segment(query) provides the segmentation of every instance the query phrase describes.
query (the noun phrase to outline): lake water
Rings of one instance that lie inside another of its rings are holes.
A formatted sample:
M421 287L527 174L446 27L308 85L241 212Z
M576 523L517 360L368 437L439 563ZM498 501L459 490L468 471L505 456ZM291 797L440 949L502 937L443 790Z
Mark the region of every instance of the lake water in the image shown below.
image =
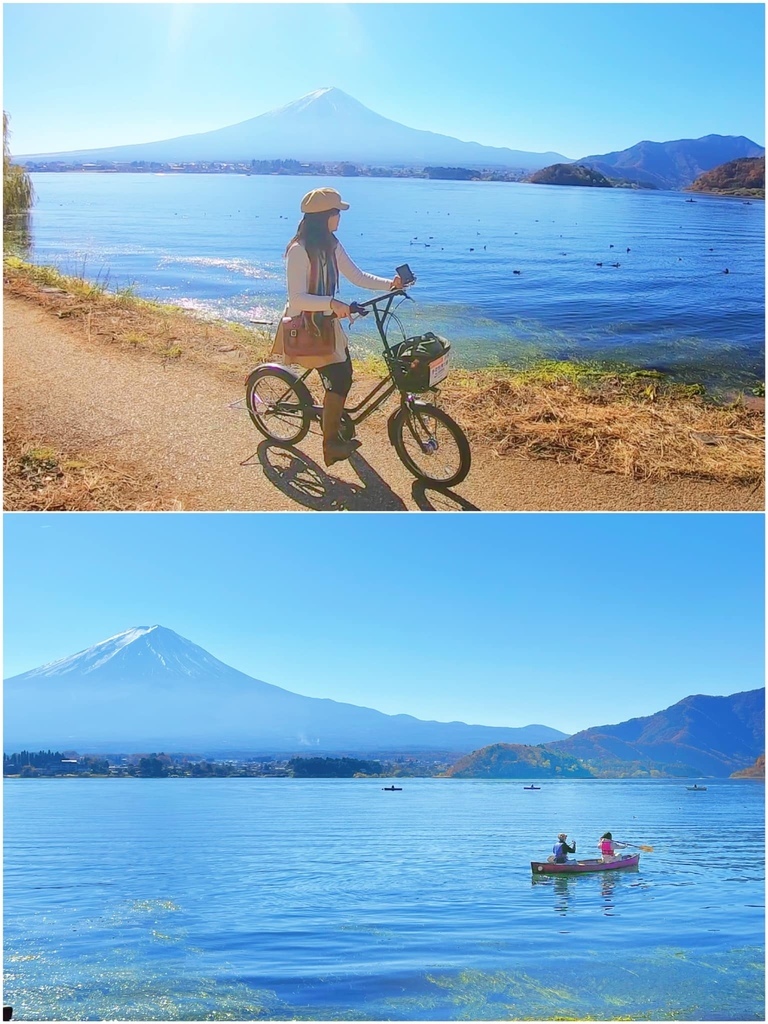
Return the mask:
M288 1020L459 1020L538 1019L762 1020L764 1016L764 784L748 781L707 781L707 793L687 792L683 781L543 781L539 792L523 792L523 781L402 780L403 792L383 793L383 780L73 780L11 780L5 783L5 998L19 1020ZM654 853L642 853L639 870L560 878L532 878L529 861L546 858L557 833L565 828L585 854L607 828L619 839L654 845Z
M338 188L351 204L338 233L353 259L366 270L388 277L406 260L420 280L403 310L408 335L432 328L452 340L456 359L464 365L521 364L538 358L605 359L666 370L682 380L749 388L764 377L764 204L700 194L692 203L681 193L476 182L444 182L413 179L321 179ZM33 259L118 286L134 285L141 295L179 304L197 312L247 324L250 318L275 319L285 300L283 251L299 220L299 200L315 179L276 176L49 173L32 175L38 199L33 216ZM352 332L354 353L378 349L372 327L359 323ZM348 300L359 296L346 284L340 295Z

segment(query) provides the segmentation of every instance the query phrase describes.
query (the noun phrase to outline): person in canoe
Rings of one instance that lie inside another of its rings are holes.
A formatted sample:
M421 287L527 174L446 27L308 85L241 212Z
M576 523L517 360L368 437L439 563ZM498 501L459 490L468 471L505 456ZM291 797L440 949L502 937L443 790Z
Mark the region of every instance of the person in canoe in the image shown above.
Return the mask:
M569 845L567 841L567 833L559 833L557 841L553 847L553 856L549 858L552 862L560 864L564 863L568 863L568 854L574 854L576 851L576 843Z
M609 862L618 859L616 849L626 849L626 844L618 842L613 840L611 831L603 834L597 845L601 852L603 862Z

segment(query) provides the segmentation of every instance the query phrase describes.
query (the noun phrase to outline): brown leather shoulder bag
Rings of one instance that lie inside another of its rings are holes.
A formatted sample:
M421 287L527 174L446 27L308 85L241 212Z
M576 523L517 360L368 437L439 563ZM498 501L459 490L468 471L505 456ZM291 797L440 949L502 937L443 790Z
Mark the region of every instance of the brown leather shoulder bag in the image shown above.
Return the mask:
M319 328L308 312L303 312L293 317L286 316L282 318L283 340L284 353L288 357L321 357L335 353L336 340L334 322L336 317L318 316Z

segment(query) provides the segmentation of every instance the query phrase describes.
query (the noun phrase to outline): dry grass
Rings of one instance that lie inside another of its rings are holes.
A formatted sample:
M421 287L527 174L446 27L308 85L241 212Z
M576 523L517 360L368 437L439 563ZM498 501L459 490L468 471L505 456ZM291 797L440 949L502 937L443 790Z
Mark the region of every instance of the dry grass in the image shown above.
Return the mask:
M24 435L18 424L5 425L3 461L3 503L5 511L136 511L181 510L185 505L141 468L116 461L99 452L62 451L35 437Z
M63 321L77 327L78 333L91 342L150 353L162 361L185 359L201 362L239 375L266 357L272 338L264 331L253 331L238 325L200 319L177 307L146 301L135 296L129 288L116 292L107 291L108 281L96 284L64 276L51 268L34 266L14 257L4 261L4 285L10 294L31 300Z
M675 476L757 485L764 479L765 461L764 412L759 402L741 397L727 406L713 404L696 388L667 383L656 374L616 373L575 367L571 364L547 364L531 372L483 371L454 373L442 391L446 406L464 427L473 444L487 444L500 456L515 452L534 458L580 464L593 469L641 479L663 479Z
M514 454L581 465L597 471L652 481L683 477L759 487L765 476L764 401L740 395L729 405L715 404L698 388L672 384L657 373L610 369L582 364L549 362L521 371L504 368L454 372L440 390L440 402L466 430L474 447L492 449L499 457ZM4 264L5 287L73 325L90 342L150 353L159 360L190 359L239 377L266 357L272 336L227 323L203 321L180 309L138 299L128 292L110 293L101 285L63 277L53 270L10 259ZM356 364L356 385L381 374L383 360L371 357Z

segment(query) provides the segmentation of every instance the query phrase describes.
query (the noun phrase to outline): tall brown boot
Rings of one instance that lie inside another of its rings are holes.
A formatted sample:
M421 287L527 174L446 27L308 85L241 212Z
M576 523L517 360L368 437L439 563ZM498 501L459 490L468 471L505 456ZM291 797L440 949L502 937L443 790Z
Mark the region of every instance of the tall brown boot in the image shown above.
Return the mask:
M339 436L341 418L344 410L345 396L326 391L324 400L322 420L323 444L323 455L326 466L330 466L336 462L345 460L359 445L345 442Z

